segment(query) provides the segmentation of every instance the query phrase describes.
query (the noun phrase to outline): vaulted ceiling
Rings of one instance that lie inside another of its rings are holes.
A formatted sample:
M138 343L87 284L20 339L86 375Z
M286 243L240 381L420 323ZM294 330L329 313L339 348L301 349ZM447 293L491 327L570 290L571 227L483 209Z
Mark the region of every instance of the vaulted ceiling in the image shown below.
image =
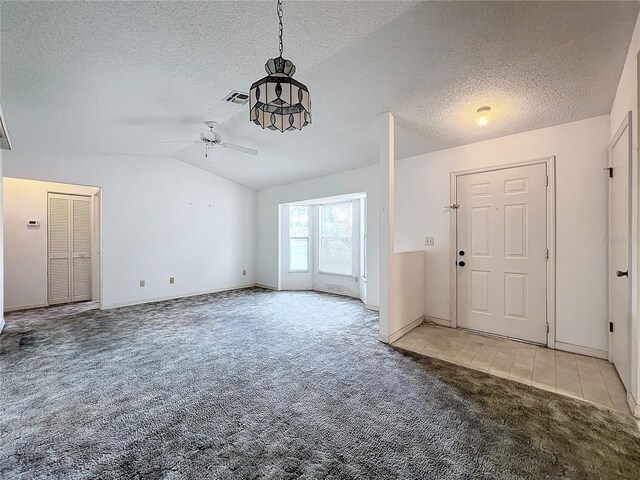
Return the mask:
M297 65L296 77L309 87L313 104L313 124L303 130L283 133L264 131L248 121L248 105L237 106L221 100L232 89L247 91L251 83L264 75L263 63L278 53L275 2L1 2L1 100L16 152L169 155L253 188L262 188L365 166L378 162L375 116L389 110L396 114L397 154L399 158L609 113L640 6L639 2L286 2L284 6L284 55ZM261 155L254 157L219 148L205 159L202 145L160 142L172 140L196 140L207 119L219 122L223 140L259 149ZM491 124L482 129L473 122L476 108L490 104L494 114Z

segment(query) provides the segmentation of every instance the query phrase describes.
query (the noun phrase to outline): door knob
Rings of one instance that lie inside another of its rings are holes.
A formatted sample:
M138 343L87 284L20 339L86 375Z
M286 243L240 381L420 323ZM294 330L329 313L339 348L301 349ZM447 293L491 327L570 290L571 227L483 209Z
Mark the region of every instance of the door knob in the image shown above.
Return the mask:
M465 266L465 262L463 261L459 261L458 264L460 267L464 267Z
M464 256L465 254L466 253L462 250L460 250L459 253L460 256Z
M626 271L617 270L616 272L616 276L619 277L627 276L628 278L628 270Z

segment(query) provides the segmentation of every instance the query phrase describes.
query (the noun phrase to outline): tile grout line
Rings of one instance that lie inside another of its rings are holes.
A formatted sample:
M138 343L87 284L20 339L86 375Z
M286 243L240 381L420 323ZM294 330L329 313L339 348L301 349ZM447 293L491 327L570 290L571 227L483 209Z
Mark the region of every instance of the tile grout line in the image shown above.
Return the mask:
M605 380L602 374L601 368L599 363L597 363L598 372L602 381L602 383L604 386L604 391L605 391L610 403L612 406L614 405ZM580 383L581 389L583 393L583 397L584 399L583 377L580 373L580 369L578 366L578 374L580 379ZM576 359L576 365L577 363L577 357ZM591 402L596 404L598 404L595 402ZM585 400L587 400L586 397Z
M609 384L606 379L602 367L603 364L599 362L598 364L600 375L602 376L605 387L605 391L606 390L610 400L615 410L617 410L615 403L613 401L613 397L611 392L610 391ZM625 395L625 399L626 401L626 391L624 391ZM625 402L625 407L626 405L627 407L626 402Z

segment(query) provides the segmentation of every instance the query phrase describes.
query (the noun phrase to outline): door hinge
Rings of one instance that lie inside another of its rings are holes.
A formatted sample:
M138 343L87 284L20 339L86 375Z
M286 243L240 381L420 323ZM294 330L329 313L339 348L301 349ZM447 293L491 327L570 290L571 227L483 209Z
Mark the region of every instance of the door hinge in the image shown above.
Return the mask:
M613 178L613 167L606 167L602 170L607 170L609 178Z
M548 334L550 331L550 327L548 323L546 325L546 333Z
M545 186L548 186L549 184L549 179L548 175L545 175Z
M609 332L613 332L614 331L614 327L613 322L609 322Z
M546 252L546 259L548 260L550 257L549 250L547 247Z

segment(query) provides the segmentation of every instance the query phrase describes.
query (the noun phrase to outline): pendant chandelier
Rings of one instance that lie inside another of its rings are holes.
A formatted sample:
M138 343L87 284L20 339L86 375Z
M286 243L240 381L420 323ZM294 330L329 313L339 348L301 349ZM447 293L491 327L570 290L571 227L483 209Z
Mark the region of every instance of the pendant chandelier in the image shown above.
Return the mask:
M289 60L283 58L283 21L282 0L277 0L277 11L279 22L279 56L268 60L264 67L268 75L252 84L250 91L250 120L264 128L283 132L287 130L301 129L311 123L311 104L309 92L306 86L300 82L292 78L296 70L295 65Z

